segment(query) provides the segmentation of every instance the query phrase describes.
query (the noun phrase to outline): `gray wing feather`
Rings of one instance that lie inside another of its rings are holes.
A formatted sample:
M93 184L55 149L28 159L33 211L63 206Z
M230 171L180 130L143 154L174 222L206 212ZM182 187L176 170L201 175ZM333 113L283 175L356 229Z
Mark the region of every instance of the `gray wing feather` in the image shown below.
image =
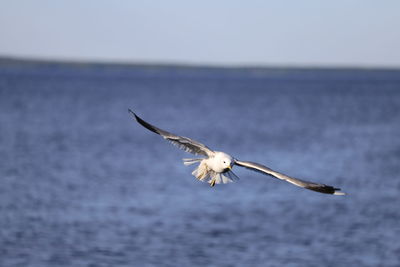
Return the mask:
M215 153L206 146L196 141L189 138L176 135L156 127L148 123L136 115L133 111L129 109L129 112L133 114L136 121L144 127L153 132L160 135L165 139L172 143L172 144L185 151L196 155L211 156Z
M286 181L295 185L301 187L318 192L322 193L340 195L344 195L345 193L337 191L341 188L336 188L328 185L310 182L295 178L290 177L286 175L275 171L263 165L257 163L244 161L235 160L235 164L239 166L247 168L261 173L266 174L279 179Z

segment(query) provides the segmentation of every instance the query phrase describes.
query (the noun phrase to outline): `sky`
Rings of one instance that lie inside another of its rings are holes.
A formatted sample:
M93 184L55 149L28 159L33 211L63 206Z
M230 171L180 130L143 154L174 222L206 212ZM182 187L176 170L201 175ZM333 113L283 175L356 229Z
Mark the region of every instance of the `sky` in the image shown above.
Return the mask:
M90 61L136 63L162 63L239 66L247 65L268 66L321 66L400 67L400 0L338 0L334 1L312 0L241 1L231 0L170 0L166 1L144 0L0 0L0 56L75 61Z

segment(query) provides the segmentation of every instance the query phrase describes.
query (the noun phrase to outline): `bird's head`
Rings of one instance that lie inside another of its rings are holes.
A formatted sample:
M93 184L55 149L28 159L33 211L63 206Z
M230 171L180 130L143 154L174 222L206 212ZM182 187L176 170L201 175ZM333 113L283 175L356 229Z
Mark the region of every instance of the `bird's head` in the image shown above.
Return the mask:
M221 152L220 153L219 158L221 166L222 166L223 170L223 172L227 172L231 170L233 166L234 162L234 159L229 155L225 153Z

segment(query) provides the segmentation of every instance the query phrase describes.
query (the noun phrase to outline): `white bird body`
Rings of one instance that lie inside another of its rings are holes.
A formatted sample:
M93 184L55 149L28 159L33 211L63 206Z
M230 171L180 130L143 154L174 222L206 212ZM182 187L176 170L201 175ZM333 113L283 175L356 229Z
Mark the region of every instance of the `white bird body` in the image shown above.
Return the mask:
M215 151L215 155L206 159L206 163L209 167L212 170L218 173L222 173L228 171L226 170L232 168L234 160L231 156L223 152Z
M273 177L307 189L326 194L341 195L345 195L345 193L339 191L340 189L328 185L306 181L288 176L284 174L275 171L263 165L254 162L242 161L235 159L227 153L212 150L203 144L200 143L189 138L176 135L156 127L146 122L136 115L133 111L129 110L134 116L137 122L149 130L160 135L165 139L182 149L193 154L205 156L205 158L199 158L183 159L185 165L189 165L199 163L198 167L191 173L201 181L207 181L212 187L216 184L225 184L239 179L232 171L232 167L235 165L247 168Z
M233 165L234 159L229 155L223 152L215 151L214 154L207 158L197 159L183 159L185 165L190 165L199 162L198 166L192 173L196 178L202 181L207 181L213 186L214 184L227 183L232 182L239 179L231 170Z

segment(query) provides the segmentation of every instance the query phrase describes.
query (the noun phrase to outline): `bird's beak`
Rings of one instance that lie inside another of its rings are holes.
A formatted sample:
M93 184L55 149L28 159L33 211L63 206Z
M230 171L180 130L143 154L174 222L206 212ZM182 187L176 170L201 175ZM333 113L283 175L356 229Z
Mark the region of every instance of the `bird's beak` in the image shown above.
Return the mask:
M223 173L224 173L228 172L232 170L232 165L231 167L230 165L226 167L223 171Z

